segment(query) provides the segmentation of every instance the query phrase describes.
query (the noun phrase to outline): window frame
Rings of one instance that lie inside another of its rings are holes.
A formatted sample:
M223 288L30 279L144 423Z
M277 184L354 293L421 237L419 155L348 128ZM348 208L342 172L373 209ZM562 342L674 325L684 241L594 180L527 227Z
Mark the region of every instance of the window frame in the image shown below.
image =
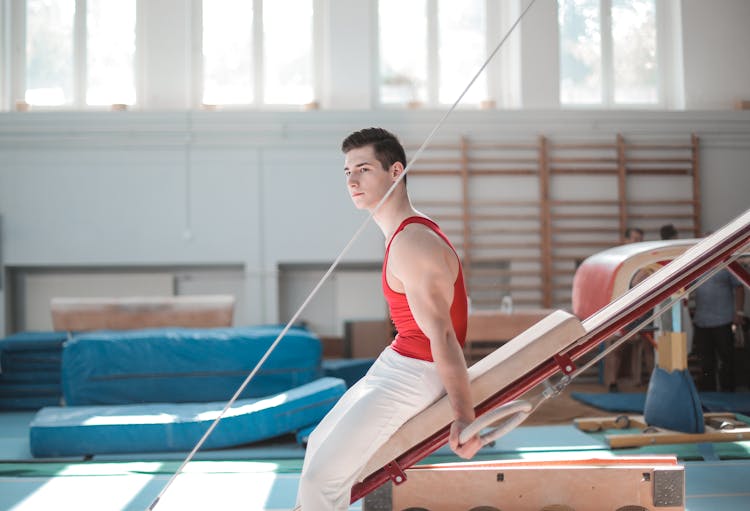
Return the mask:
M372 2L373 43L372 90L372 109L401 110L414 108L425 109L449 109L453 103L439 103L440 72L439 49L438 0L426 0L427 48L427 102L417 105L406 103L387 103L382 101L380 90L381 86L380 37L379 1ZM486 83L487 96L477 104L459 104L457 108L476 110L492 108L520 108L520 60L518 56L520 36L519 31L514 31L505 44L505 51L495 57L484 70L478 79L484 79ZM520 13L519 6L514 2L503 2L499 4L493 0L485 0L485 21L484 25L485 53L483 60L494 50L500 39L510 25ZM465 77L467 86L473 74ZM495 41L493 35L499 35Z
M615 101L614 56L614 48L612 32L612 0L599 0L600 18L601 84L600 103L563 103L562 98L562 88L559 94L560 107L566 109L586 110L601 109L617 109L630 110L645 109L658 110L667 108L666 93L669 81L669 72L664 63L668 61L669 46L667 42L669 37L668 33L669 29L664 21L666 17L666 7L663 0L654 0L655 18L654 22L656 51L657 81L657 100L652 103L627 103ZM563 79L561 73L557 78L562 86Z
M0 0L0 111L4 111L9 109L8 100L8 92L10 85L11 70L9 64L9 49L11 46L9 43L9 31L10 25L8 22L8 3Z
M87 90L87 0L75 0L75 15L73 25L73 77L72 100L69 104L59 105L25 105L26 90L27 86L26 79L27 68L26 63L26 20L27 4L26 0L10 0L9 5L2 13L6 20L7 32L4 37L8 47L7 79L7 89L3 89L0 83L0 90L9 110L29 107L37 111L104 111L112 109L112 105L89 105L86 100ZM134 28L135 46L133 69L135 100L128 108L136 108L139 104L140 92L138 79L140 66L139 35L139 5L142 0L133 0L136 11L136 23Z
M207 104L203 103L203 87L204 83L203 68L203 25L202 20L203 8L203 0L192 0L192 86L191 103L194 108L203 109L219 108L223 110L249 110L296 111L302 109L314 109L318 108L321 91L321 84L320 73L322 57L320 40L323 32L322 18L324 10L321 5L324 0L311 0L313 13L311 24L312 39L311 43L312 99L310 103L303 104L295 103L266 103L264 91L265 87L265 68L263 28L263 0L253 0L253 17L252 24L253 58L252 62L253 70L253 101L249 103L231 103Z

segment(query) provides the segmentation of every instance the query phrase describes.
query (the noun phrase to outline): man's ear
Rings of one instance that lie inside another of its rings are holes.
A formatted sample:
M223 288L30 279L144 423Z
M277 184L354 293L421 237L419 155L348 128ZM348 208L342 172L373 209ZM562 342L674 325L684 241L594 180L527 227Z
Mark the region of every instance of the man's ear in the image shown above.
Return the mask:
M397 179L404 170L404 165L400 162L396 162L391 166L390 171L391 175L394 180Z

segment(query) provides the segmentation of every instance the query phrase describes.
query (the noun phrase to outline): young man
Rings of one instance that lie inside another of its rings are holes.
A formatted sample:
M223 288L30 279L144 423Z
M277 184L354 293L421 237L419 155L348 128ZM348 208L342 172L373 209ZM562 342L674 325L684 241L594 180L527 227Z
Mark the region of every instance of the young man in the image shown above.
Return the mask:
M384 293L398 334L390 346L383 351L366 375L346 393L312 433L309 439L298 492L298 502L303 511L348 510L351 489L361 471L374 453L405 422L437 399L444 391L448 395L454 415L450 435L450 446L461 458L471 458L482 445L476 436L461 446L458 441L460 432L475 419L467 370L462 350L467 323L467 300L460 261L453 247L437 225L413 207L408 196L405 176L373 216L384 235L386 246L382 279ZM344 172L348 191L357 209L373 211L404 170L406 163L404 149L396 137L384 129L370 128L353 133L343 141L342 150L345 155Z

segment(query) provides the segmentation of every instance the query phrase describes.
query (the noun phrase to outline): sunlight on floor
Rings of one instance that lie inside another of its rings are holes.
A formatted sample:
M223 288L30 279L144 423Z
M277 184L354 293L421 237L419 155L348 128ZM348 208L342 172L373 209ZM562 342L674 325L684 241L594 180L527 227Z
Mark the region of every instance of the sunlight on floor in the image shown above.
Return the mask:
M251 478L246 474L198 474L186 473L179 476L164 495L153 511L183 511L187 509L211 509L257 511L265 511L277 474L270 473L254 473Z
M141 475L121 476L56 477L48 481L22 501L12 507L8 511L36 511L48 509L75 509L79 511L102 511L127 509L134 496L138 495L152 480L153 476Z

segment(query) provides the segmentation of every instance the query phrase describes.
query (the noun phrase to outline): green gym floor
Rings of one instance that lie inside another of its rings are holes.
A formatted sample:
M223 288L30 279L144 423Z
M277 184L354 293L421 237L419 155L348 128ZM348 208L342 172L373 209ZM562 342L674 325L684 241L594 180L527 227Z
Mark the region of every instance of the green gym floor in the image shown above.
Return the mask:
M185 457L187 453L143 454L99 456L88 459L33 459L29 453L28 426L35 412L0 412L0 510L22 511L60 509L103 511L147 509ZM586 459L628 454L675 454L686 469L686 509L690 511L750 510L750 442L672 445L612 451L607 447L602 434L587 434L568 424L522 426L481 451L476 459ZM154 508L159 511L201 509L260 511L285 511L293 508L304 450L291 439L283 438L276 441L242 448L199 452ZM424 461L431 463L459 461L444 447ZM355 503L350 510L362 510L361 503Z

